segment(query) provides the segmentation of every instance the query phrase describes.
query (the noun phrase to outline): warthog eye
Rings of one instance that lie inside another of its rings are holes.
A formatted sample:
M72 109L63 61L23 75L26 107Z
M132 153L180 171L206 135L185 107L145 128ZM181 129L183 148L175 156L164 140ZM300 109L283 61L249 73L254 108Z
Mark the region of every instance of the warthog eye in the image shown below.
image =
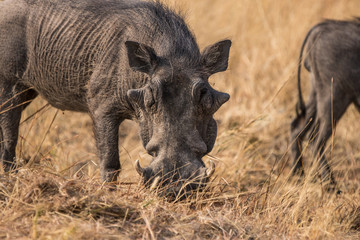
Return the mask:
M207 88L205 88L201 90L201 95L199 96L201 96L200 100L202 104L206 109L210 109L211 108L213 103L212 96Z
M147 108L151 108L155 103L154 95L153 90L149 85L146 89L145 87L144 101L145 105Z
M199 103L200 105L206 109L210 109L212 105L213 101L212 99L212 95L208 88L205 84L201 83L199 84L197 84L194 89L195 89L193 94L194 94L195 101Z
M203 88L202 90L201 88L200 95L200 102L204 97L205 95L206 97L206 93L208 92L208 89L207 88Z

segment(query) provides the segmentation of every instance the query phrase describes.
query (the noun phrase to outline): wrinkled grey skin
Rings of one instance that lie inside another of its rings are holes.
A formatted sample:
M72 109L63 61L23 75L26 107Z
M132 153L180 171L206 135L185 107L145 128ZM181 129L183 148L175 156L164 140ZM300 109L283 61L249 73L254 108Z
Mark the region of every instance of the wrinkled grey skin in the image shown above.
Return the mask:
M302 147L301 149L302 141L308 132L313 146L314 144L314 157L320 157L321 176L324 183L328 183L329 190L333 190L335 186L335 181L329 165L324 155L324 149L327 141L331 135L334 128L350 104L354 103L356 107L360 110L360 21L356 20L352 21L338 21L328 20L318 24L310 30L305 39L302 47L299 61L298 78L299 101L297 107L297 115L291 123L291 142L294 142L291 148L294 168L293 169L294 173L304 175L303 162L301 155ZM300 73L302 56L306 45L306 57L304 61L305 68L310 72L311 85L312 87L307 105L305 105L302 97L300 85Z
M217 127L213 115L229 98L228 94L216 91L208 83L209 76L227 69L231 40L225 40L208 47L204 51L200 52L194 37L181 17L159 3L122 0L82 0L74 2L69 0L9 0L0 3L0 88L2 92L0 96L1 157L6 171L14 168L15 150L21 113L28 103L39 94L53 106L62 110L87 112L92 118L101 171L102 180L110 182L115 181L120 169L118 142L118 127L124 119L132 119L139 122L142 142L148 153L154 157L150 165L141 171L144 181L150 183L154 176L160 176L164 185L179 180L193 179L195 183L190 188L206 183L208 179L202 157L212 150L217 133ZM172 189L180 190L178 185Z

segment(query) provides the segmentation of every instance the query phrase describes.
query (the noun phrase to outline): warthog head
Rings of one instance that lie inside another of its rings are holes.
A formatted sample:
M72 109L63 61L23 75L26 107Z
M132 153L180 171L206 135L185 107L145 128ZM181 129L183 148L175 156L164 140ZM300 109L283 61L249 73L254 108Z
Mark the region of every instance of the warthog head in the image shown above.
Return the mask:
M154 158L147 168L142 168L137 160L136 169L147 186L151 186L155 184L159 187L164 187L166 195L184 193L203 187L214 172L215 166L212 162L207 169L201 158L212 150L217 134L217 124L212 115L231 97L226 93L218 92L212 88L208 82L209 76L217 72L226 71L228 64L229 51L231 44L231 40L225 40L206 48L193 66L189 67L189 63L183 61L171 62L166 58L158 56L152 48L136 42L126 42L130 67L134 70L146 73L150 79L146 85L139 89L132 89L127 92L128 100L135 106L137 118L140 125L140 135L145 149Z

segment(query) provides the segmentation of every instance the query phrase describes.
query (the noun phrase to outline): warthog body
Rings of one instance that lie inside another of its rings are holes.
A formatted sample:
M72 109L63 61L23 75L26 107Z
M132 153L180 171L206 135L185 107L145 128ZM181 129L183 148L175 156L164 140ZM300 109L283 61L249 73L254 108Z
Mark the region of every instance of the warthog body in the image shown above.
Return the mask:
M28 103L39 94L53 106L62 110L78 111L88 113L92 119L101 170L101 176L104 181L114 181L120 169L118 142L118 127L124 119L133 119L140 123L140 134L144 147L154 158L149 167L142 169L137 161L136 166L144 181L150 183L155 176L159 176L163 183L179 182L172 190L177 193L185 180L194 180L186 189L204 185L214 168L206 168L201 158L212 149L217 133L217 128L213 115L218 108L229 99L229 95L215 90L208 83L209 76L227 69L229 52L231 41L225 40L217 43L200 52L195 39L182 18L158 2L143 2L135 0L81 0L77 1L63 0L9 0L0 3L0 99L1 157L6 170L14 168L15 150L21 113Z
M324 155L325 144L331 135L332 131L347 108L352 102L360 110L360 21L356 20L352 21L341 21L327 20L316 25L309 31L304 41L301 51L299 62L298 80L299 100L297 107L297 115L291 125L291 132L292 152L294 171L303 175L303 164L301 154L301 146L304 136L309 132L311 143L314 144L314 157L320 157L321 176L331 189L336 185L329 165ZM303 100L300 85L300 74L302 57L305 46L307 46L306 55L304 62L305 68L310 72L311 84L311 90L308 102L306 106Z

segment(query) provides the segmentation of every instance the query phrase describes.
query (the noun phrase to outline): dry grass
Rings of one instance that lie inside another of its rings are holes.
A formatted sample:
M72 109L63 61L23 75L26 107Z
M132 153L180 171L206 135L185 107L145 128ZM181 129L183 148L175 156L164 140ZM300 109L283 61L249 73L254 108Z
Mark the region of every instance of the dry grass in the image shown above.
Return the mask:
M310 27L324 18L349 19L360 12L359 0L338 1L334 0L275 1L255 0L207 0L191 1L167 0L169 5L187 12L187 22L196 35L201 48L224 38L231 38L233 42L229 71L215 75L210 79L217 89L231 93L231 99L216 115L219 125L219 133L215 148L204 160L213 159L217 165L216 175L206 192L186 201L170 203L138 185L139 178L133 167L134 160L140 156L145 165L149 160L139 141L136 124L129 121L121 125L121 150L120 155L123 168L117 189L110 192L107 186L101 185L90 118L83 114L67 112L63 113L48 107L21 125L18 155L26 165L16 174L3 175L0 179L0 239L26 239L30 238L49 239L221 239L360 239L360 191L359 180L360 158L358 114L352 106L341 121L328 155L343 193L337 196L323 191L320 183L311 181L316 174L310 169L308 157L306 164L307 178L304 185L300 185L289 178L290 167L288 152L289 127L297 98L295 74L300 46L306 33ZM37 111L46 103L38 98L25 112L23 119ZM305 93L309 85L305 73L303 82Z

